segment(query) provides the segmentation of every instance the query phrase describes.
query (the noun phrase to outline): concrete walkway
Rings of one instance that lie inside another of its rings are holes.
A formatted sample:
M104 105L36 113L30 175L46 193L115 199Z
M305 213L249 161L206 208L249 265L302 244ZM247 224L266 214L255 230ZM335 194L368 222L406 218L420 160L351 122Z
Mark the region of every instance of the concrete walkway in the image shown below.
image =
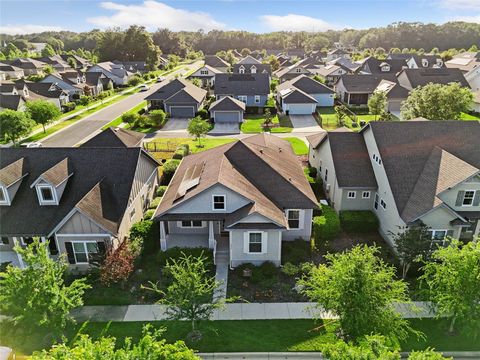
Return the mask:
M262 320L283 319L287 320L296 319L311 319L315 318L330 319L336 318L333 314L321 310L316 307L314 303L304 302L296 303L230 303L225 305L225 308L215 311L211 320ZM79 321L105 322L108 321L123 322L144 321L158 321L167 319L165 305L130 305L126 306L86 306L73 310L72 315ZM431 309L431 304L427 302L414 302L411 304L395 304L395 309L405 318L427 318L434 317L434 313Z

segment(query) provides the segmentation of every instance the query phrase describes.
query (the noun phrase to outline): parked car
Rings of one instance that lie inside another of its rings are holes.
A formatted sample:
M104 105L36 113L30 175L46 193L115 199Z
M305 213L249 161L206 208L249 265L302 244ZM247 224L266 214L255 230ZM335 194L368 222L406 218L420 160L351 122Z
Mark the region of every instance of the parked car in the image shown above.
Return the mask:
M146 84L142 84L140 87L140 91L146 91L150 89L148 85Z
M37 148L42 147L42 144L39 142L30 142L28 143L23 143L20 145L21 147L32 148Z
M157 83L158 83L162 82L166 80L166 77L164 76L158 76L157 79Z

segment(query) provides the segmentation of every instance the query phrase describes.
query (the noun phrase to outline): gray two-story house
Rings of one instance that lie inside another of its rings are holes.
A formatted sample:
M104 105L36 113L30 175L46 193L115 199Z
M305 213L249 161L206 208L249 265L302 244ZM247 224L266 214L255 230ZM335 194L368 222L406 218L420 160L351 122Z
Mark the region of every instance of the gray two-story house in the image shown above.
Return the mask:
M433 242L443 242L447 236L468 240L474 239L480 233L480 124L476 122L442 121L410 121L408 122L372 122L357 133L341 131L315 134L309 137L310 147L309 158L310 164L318 169L318 176L322 176L324 189L328 198L335 210L372 210L377 216L380 222L380 231L384 238L392 244L392 233L396 233L406 226L422 223L429 227Z
M260 264L268 260L280 266L282 242L300 238L309 241L311 236L311 224L313 209L317 207L317 200L304 175L301 165L288 142L270 134L260 134L199 153L187 156L182 161L170 183L153 217L160 222L160 243L162 251L175 246L186 247L208 247L216 251L218 246L228 253L230 266L235 267L243 263Z
M217 74L215 78L215 89L214 91L216 99L218 100L226 96L230 96L244 102L249 107L265 107L270 91L270 77L268 73L246 74L233 74Z

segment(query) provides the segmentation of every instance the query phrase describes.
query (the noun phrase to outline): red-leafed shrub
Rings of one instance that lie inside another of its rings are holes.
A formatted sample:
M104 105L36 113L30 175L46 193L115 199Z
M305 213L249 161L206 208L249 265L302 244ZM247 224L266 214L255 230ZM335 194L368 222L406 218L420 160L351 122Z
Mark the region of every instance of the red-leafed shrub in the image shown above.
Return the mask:
M134 270L134 264L135 256L130 247L127 241L122 242L118 248L107 253L107 254L101 269L100 279L103 284L108 286L113 283L117 283L127 279Z

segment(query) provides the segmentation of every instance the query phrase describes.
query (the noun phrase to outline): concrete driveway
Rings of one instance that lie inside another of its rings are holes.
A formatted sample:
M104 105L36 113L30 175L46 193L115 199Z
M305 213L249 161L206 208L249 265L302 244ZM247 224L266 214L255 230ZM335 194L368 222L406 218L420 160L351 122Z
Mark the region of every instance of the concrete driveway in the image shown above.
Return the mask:
M293 133L298 132L317 132L322 131L321 127L318 124L315 119L312 115L291 115L289 116L293 126Z
M191 119L189 118L170 118L164 126L160 131L161 132L186 132L187 130L188 125Z
M215 123L213 129L207 134L217 136L229 134L238 134L240 133L239 124L237 123Z

